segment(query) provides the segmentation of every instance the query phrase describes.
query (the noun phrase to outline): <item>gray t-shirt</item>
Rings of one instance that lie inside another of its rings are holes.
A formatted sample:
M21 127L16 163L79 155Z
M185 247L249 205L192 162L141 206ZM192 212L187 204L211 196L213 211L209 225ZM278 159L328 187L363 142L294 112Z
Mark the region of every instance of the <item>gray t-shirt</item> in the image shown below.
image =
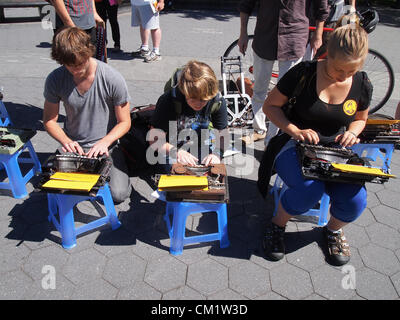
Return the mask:
M63 100L66 113L66 119L64 125L64 130L68 137L77 142L83 147L91 147L99 140L106 136L117 123L114 107L129 102L130 98L125 80L119 72L101 61L96 60L97 66L94 80L89 90L82 95L77 90L71 74L64 66L59 67L49 74L45 82L44 95L45 99L51 103L58 103Z
M84 30L86 30L94 27L96 23L95 22L94 16L93 1L81 0L64 0L64 3L69 14L72 20L76 26Z

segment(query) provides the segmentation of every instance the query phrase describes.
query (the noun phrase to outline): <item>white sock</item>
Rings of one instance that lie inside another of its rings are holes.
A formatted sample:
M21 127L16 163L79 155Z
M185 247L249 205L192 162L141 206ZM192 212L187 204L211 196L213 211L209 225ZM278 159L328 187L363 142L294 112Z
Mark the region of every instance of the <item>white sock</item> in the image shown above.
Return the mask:
M342 231L342 229L336 230L332 230L327 227L328 231L332 232L330 233L335 233L335 234L343 232Z
M152 51L158 55L160 54L159 49L159 48L154 47Z
M150 50L149 49L148 45L141 45L140 49L146 51Z

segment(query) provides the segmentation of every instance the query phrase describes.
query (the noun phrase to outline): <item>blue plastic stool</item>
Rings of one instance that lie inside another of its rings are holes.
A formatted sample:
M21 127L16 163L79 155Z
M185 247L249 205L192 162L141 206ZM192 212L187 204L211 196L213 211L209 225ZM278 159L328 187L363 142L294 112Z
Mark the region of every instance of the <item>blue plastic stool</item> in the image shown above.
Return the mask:
M5 169L9 180L9 182L0 182L0 189L8 189L12 191L14 198L21 199L28 195L26 187L26 183L37 173L41 173L41 165L39 160L30 141L28 141L17 151L13 154L0 154L0 169ZM19 163L30 163L34 166L23 176L20 168ZM20 154L27 148L29 152L30 158L19 158Z
M166 208L166 212L164 219L166 222L171 241L170 248L170 253L174 255L178 255L182 254L184 245L188 244L213 241L218 240L220 241L220 247L225 248L229 246L227 223L227 208L226 203L204 203L182 202L167 202ZM196 213L200 213L203 212L216 212L218 220L218 232L209 234L186 237L185 232L186 220L189 215ZM172 225L171 227L170 219L171 214L173 218Z
M352 146L351 149L361 157L363 157L364 150L366 153L364 157L371 161L376 161L379 157L382 161L382 165L381 169L385 171L385 172L389 172L390 168L390 164L392 156L394 149L394 144L368 144L360 143ZM383 154L382 150L386 151Z
M318 217L318 226L325 226L328 222L328 214L329 210L330 198L325 192L320 201L320 205L319 209L311 209L305 213L302 214L302 216L314 216ZM275 216L277 211L278 205L282 195L288 188L287 186L277 174L277 176L274 185L270 192L273 194L275 207L274 209L273 216Z
M8 113L2 100L0 98L0 126L7 126L12 125L12 123Z
M66 249L73 248L76 244L76 237L80 234L94 229L110 223L112 230L118 229L121 225L118 219L108 184L105 184L94 197L68 194L51 193L47 193L49 213L48 220L53 223L62 236L62 246ZM104 203L106 211L106 216L86 224L77 228L75 227L73 209L78 203L87 200L93 201L98 199ZM59 223L56 218L56 217L57 213L59 216Z

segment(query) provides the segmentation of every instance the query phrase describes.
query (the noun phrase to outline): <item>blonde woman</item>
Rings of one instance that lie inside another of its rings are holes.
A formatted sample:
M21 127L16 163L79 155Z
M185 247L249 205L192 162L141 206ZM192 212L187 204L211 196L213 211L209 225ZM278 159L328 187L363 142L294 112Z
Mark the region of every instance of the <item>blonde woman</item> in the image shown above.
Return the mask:
M342 229L347 224L357 219L366 207L367 193L364 186L359 184L347 184L304 179L301 173L295 147L296 141L305 141L317 145L320 141L319 134L323 136L336 136L335 141L343 147L349 147L359 142L358 136L364 128L368 115L368 110L372 93L372 87L366 74L360 71L368 51L368 41L366 32L356 23L339 27L331 34L327 47L328 54L327 59L308 63L301 63L290 70L270 93L263 106L263 110L269 119L291 138L283 147L275 158L274 167L289 189L282 195L276 215L272 219L263 242L265 253L270 259L279 260L285 256L284 233L287 221L293 216L304 213L315 206L325 191L331 198L330 219L323 231L329 251L329 261L335 265L343 265L350 260L350 250ZM302 91L297 97L290 121L281 108L288 101L301 77L305 73L309 74ZM342 127L346 128L345 133L339 133Z

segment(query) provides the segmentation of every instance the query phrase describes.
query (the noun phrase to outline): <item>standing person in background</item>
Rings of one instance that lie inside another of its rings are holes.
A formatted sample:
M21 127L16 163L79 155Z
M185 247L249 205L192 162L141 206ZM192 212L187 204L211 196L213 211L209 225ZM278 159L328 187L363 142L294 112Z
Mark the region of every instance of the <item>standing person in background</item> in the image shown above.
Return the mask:
M311 46L315 52L321 46L324 21L328 15L327 0L298 0L294 1L282 0L280 1L260 1L260 6L258 10L257 19L252 47L254 59L254 84L252 102L254 117L253 126L254 132L249 136L242 137L245 143L249 143L266 138L265 143L266 146L270 138L276 134L276 127L270 124L267 138L266 118L261 108L266 97L271 76L274 62L279 60L279 77L283 76L290 68L302 60L305 51L309 33L309 20L306 14L309 10L312 1L314 8L315 19L318 23L316 32L311 40ZM257 0L242 0L239 5L240 17L240 35L238 43L239 49L242 54L246 53L248 42L248 33L247 29L249 17L255 6Z
M140 35L142 44L137 51L132 52L132 56L144 58L145 62L161 61L160 47L161 37L161 30L159 20L159 12L164 9L164 0L131 0L132 11L131 20L131 24L133 27L140 26ZM151 52L149 49L149 40L151 34L153 48Z
M111 27L114 44L113 52L120 52L120 30L118 20L118 7L122 2L124 0L95 0L96 10L106 25L107 19L109 19Z
M54 32L58 32L63 26L69 27L73 27L75 26L83 30L90 35L91 41L96 47L96 25L106 26L104 22L97 12L94 0L50 0L55 9L57 14L56 17L56 26Z

